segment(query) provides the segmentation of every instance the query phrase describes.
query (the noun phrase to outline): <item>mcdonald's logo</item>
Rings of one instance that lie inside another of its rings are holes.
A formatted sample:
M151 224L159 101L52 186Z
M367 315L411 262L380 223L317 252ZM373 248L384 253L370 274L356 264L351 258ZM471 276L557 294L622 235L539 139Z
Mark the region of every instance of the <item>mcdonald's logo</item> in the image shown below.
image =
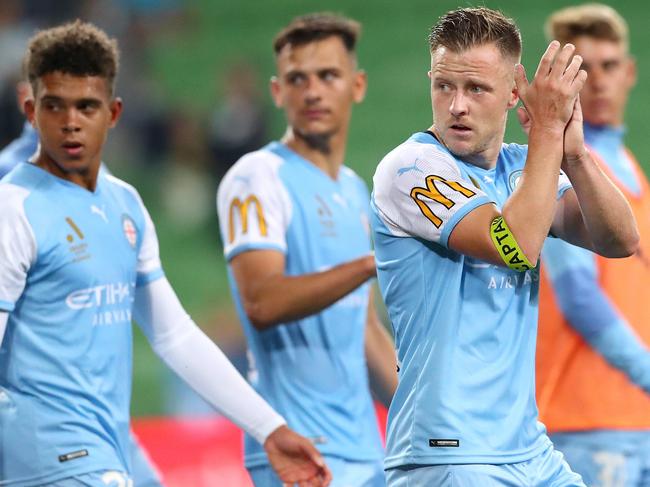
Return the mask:
M447 209L451 209L455 204L455 202L440 192L436 185L437 181L468 198L473 197L476 193L470 189L466 188L456 181L449 181L437 175L428 175L425 180L426 188L419 187L415 187L411 190L410 195L426 218L430 220L437 229L443 224L442 219L437 216L430 208L426 202L419 198L422 197L436 202L442 205Z
M246 234L248 230L248 215L250 206L254 205L257 218L259 231L262 236L268 236L267 225L262 206L258 198L253 194L251 194L242 201L237 196L232 200L229 207L229 243L233 242L235 238L235 215L238 214L241 224L242 233Z

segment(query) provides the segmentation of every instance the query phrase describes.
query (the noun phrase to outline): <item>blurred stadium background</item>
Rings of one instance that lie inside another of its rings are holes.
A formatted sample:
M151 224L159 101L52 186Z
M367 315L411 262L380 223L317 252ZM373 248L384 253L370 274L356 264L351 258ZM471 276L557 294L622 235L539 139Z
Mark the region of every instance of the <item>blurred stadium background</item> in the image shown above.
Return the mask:
M384 154L413 132L430 126L431 116L427 73L429 60L426 39L429 27L441 13L461 5L474 5L456 0L378 0L370 3L359 0L304 1L288 0L239 2L218 0L202 0L184 8L185 20L174 30L160 31L147 53L151 78L156 82L161 101L173 116L190 118L188 130L189 145L199 145L198 139L215 128L214 116L227 89L227 76L236 77L238 67L242 70L240 82L245 83L245 66L250 69L267 129L264 140L280 137L284 129L284 116L271 105L266 83L274 71L271 41L276 32L295 15L324 9L342 13L363 22L363 33L359 48L360 64L368 73L369 87L366 100L354 110L347 161L370 185L375 166ZM143 191L157 223L166 271L193 316L228 350L238 351L239 328L231 306L214 213L214 192L217 181L213 179L203 202L204 220L195 215L189 218L197 225L181 225L171 217L163 195L175 186L174 178L164 178L165 171L142 171L131 176L125 167L125 174ZM650 34L645 23L647 6L639 0L629 0L615 6L630 23L632 52L639 61L639 79L628 113L628 143L646 169L650 169L650 146L645 144L648 123L650 68ZM500 9L518 21L524 40L524 65L532 77L538 60L546 45L541 24L552 10L572 3L567 1L521 2L513 1L486 1L487 6ZM161 393L153 393L152 384L160 381L159 365L147 350L138 350L134 394L134 414L166 413ZM211 166L231 163L207 157L200 147L196 147L198 159L177 161L201 170L207 175L219 175L224 168ZM523 141L523 135L513 115L506 140ZM199 196L188 188L188 194L178 198L195 200ZM149 167L160 166L162 161L149 161ZM114 154L109 153L111 165L118 163ZM232 356L241 365L241 354ZM226 130L235 125L225 123Z
M363 34L358 51L360 63L369 76L369 89L365 102L354 110L347 161L370 185L375 166L384 154L413 132L429 127L431 119L427 72L429 59L426 39L430 25L446 10L477 3L445 0L377 0L370 2L359 0L251 0L244 2L227 0L4 0L0 1L0 142L2 146L19 133L22 121L15 107L13 91L26 41L36 28L49 26L78 17L95 23L120 40L122 63L117 92L125 101L125 116L112 135L105 156L111 171L138 187L157 225L165 271L187 309L212 338L225 350L242 371L245 366L244 343L230 299L214 207L214 197L218 181L238 152L251 150L283 134L284 116L272 107L266 84L274 69L271 39L294 15L326 9L355 18L363 24ZM135 417L211 412L180 385L153 354L140 333L136 331L133 399L132 410ZM650 168L650 146L646 144L650 91L650 32L647 26L648 5L640 0L629 0L614 5L630 23L632 52L639 64L639 79L627 117L628 143L647 172ZM503 0L482 2L486 7L499 8L518 22L524 38L523 63L531 77L545 45L541 24L553 9L575 3L566 1L526 2ZM513 115L506 140L524 141Z

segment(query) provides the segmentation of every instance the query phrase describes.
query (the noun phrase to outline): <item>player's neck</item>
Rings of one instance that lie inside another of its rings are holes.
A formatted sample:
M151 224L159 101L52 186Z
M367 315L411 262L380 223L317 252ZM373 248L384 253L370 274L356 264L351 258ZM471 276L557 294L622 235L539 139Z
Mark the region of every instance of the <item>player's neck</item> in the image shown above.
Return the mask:
M85 168L81 169L69 170L64 167L53 159L41 149L40 149L34 164L47 171L55 176L77 185L91 192L95 191L97 184L97 179L100 163L91 163Z
M338 133L331 136L322 144L316 144L297 134L289 127L281 140L281 142L305 159L319 168L334 180L338 178L339 170L344 161L345 149L347 138L346 134Z

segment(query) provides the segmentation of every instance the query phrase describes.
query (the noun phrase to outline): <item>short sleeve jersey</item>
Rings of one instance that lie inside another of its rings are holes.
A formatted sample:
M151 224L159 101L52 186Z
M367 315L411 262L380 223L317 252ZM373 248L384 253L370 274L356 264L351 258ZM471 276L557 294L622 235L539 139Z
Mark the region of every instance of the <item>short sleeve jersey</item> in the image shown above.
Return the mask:
M136 191L125 183L101 171L93 193L28 163L21 163L0 184L0 310L10 313L0 354L0 485L41 485L61 478L102 469L130 470L130 454L128 445L132 350L131 313L135 287L162 277L157 241L153 224Z
M457 253L448 247L449 236L458 222L471 211L484 204L493 204L500 208L517 185L527 154L527 147L514 144L503 145L495 168L486 170L456 158L427 131L414 135L387 155L378 166L374 178L371 222L375 244L379 283L394 330L399 364L399 385L389 410L386 468L417 464L487 463L512 463L527 460L549 445L543 425L538 422L534 393L534 361L539 277L537 269L520 273ZM563 175L559 180L558 196L571 186Z
M250 363L249 379L258 392L279 412L296 431L314 439L321 452L349 460L378 461L383 454L369 389L364 351L364 338L369 292L369 284L362 286L319 313L261 331L252 326L243 310L235 281L230 274L232 292L248 343ZM322 271L367 254L370 250L368 214L369 196L364 183L351 169L342 166L336 181L281 143L272 143L258 151L248 154L236 163L221 182L217 197L217 204L225 255L228 261L246 251L269 249L283 253L285 257L285 275L294 276ZM268 462L263 448L249 437L245 438L246 465L250 467Z

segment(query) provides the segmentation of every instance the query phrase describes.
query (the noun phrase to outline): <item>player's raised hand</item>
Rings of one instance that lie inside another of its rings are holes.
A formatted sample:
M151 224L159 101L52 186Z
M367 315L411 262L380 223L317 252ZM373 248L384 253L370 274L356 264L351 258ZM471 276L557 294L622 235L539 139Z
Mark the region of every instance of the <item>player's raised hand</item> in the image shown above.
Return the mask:
M286 426L281 426L271 433L263 444L272 467L285 486L293 487L295 484L299 487L326 487L332 481L331 473L327 467L322 456L309 440L291 430Z
M585 71L580 69L582 58L574 54L576 48L570 43L561 48L559 42L552 40L540 61L533 81L529 83L522 65L517 65L515 69L515 80L519 96L523 103L530 122L531 127L537 126L559 131L563 131L571 118L576 97L584 85L587 75Z
M575 101L572 116L565 130L564 139L564 155L562 164L565 171L569 169L567 165L569 166L573 163L583 160L587 152L584 141L583 124L583 117L579 95Z

